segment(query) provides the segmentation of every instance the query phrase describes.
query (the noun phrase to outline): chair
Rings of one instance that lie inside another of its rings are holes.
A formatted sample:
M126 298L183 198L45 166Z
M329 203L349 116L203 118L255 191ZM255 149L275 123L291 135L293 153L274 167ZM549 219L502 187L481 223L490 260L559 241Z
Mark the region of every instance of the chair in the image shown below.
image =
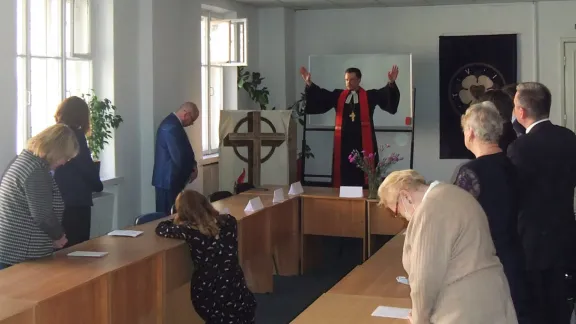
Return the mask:
M135 225L141 225L150 222L154 221L167 216L165 213L161 212L155 212L151 213L143 214L135 219Z
M255 186L253 184L249 183L240 183L235 186L235 193L238 194L255 188Z
M218 191L209 195L208 198L210 202L214 202L220 200L230 197L233 195L231 192L227 191Z

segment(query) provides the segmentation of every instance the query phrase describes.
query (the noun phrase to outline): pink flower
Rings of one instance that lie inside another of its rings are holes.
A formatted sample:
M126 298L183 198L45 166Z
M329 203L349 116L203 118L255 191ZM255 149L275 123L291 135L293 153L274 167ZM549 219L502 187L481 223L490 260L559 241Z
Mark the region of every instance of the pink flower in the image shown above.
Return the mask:
M369 156L369 158L374 158L374 154L372 153L370 153Z

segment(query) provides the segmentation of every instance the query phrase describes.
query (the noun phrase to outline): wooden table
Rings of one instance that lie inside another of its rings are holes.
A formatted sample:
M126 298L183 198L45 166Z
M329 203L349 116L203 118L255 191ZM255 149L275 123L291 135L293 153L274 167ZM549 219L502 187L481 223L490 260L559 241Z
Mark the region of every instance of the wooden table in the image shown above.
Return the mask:
M309 187L306 186L301 196L301 271L302 273L313 265L321 260L321 251L318 250L320 243L310 235L321 236L360 238L363 244L362 261L366 258L367 219L366 210L366 198L343 198L339 197L339 188Z
M0 297L0 323L5 324L34 324L34 304L29 302L14 300Z
M409 324L408 319L396 319L370 316L378 306L386 306L406 308L411 308L411 304L409 300L401 299L348 295L325 293L294 320L290 323L299 324L315 324L319 323L342 324L372 323L377 324Z
M245 196L251 198L259 196L262 200L265 208L270 209L270 235L272 252L275 271L278 275L287 276L291 276L300 274L300 232L299 201L298 196L288 196L289 186L264 186L264 190L260 189L256 189L241 193L239 196ZM283 189L285 200L279 203L272 203L274 189Z
M254 212L245 212L244 209L252 197L236 195L213 203L212 204L217 210L222 211L226 208L230 209L230 214L236 218L238 222L238 249L240 264L244 272L248 286L252 292L259 293L265 293L273 291L273 264L271 256L270 221L271 210L267 208ZM272 206L272 198L267 199L263 196L262 201L265 206Z
M363 264L358 266L335 285L328 292L342 294L371 296L376 297L410 299L410 289L408 285L398 283L396 279L399 276L408 277L402 265L402 254L404 239L404 235L400 234L392 239L387 243Z
M378 200L367 200L368 230L368 235L369 239L368 246L368 256L372 256L375 251L375 240L377 235L395 235L403 231L407 225L407 221L401 217L394 217L393 213L390 209L383 206L378 206Z
M54 256L13 266L0 272L0 298L32 304L35 324L82 324L171 323L202 323L194 311L189 297L190 281L192 270L188 247L183 241L160 238L154 232L157 222L153 222L136 227L144 232L141 236L134 238L103 236L58 252ZM108 255L101 258L73 258L65 255L73 251L108 251Z

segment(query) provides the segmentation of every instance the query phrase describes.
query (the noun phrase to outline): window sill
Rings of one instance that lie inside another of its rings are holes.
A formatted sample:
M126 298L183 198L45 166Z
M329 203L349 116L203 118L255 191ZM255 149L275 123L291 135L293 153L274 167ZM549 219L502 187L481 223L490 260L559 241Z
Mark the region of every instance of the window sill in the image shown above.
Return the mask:
M118 185L122 183L123 181L123 177L111 177L113 178L101 179L104 187L108 187Z
M199 162L200 165L205 166L207 165L219 163L219 154L217 153L215 154L204 155L202 161Z

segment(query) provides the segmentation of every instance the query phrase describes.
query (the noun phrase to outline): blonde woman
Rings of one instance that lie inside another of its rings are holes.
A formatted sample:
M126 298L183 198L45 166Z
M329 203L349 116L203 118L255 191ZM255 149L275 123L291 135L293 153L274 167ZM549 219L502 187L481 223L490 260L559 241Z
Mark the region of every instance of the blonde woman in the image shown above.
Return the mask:
M407 219L409 223L406 233L403 254L403 265L409 276L412 304L411 323L416 324L440 323L445 324L514 324L518 323L506 278L501 264L495 253L486 215L474 197L457 186L435 182L428 185L423 177L413 170L391 172L380 186L378 191L380 202Z
M0 269L28 260L44 257L50 255L54 248L61 248L68 242L60 222L65 207L58 188L50 173L77 155L78 151L78 143L73 130L62 124L57 124L46 129L29 140L27 148L23 150L6 170L0 183Z

